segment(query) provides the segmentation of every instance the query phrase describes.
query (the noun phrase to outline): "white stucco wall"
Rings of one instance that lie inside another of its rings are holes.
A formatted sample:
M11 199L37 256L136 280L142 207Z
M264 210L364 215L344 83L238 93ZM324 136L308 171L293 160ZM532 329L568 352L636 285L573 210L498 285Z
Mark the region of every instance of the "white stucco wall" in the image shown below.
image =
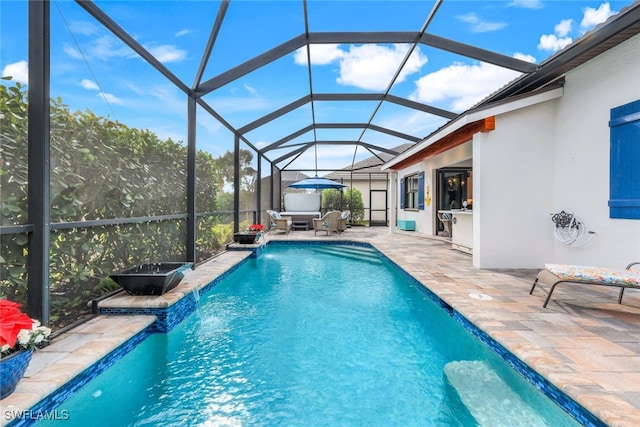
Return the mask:
M563 97L496 117L496 131L476 136L474 144L474 209L477 213L474 225L474 264L484 268L541 268L547 262L592 265L622 268L629 262L640 258L640 220L609 219L609 115L612 108L640 99L640 35L605 53L567 74ZM575 214L587 229L596 232L587 244L588 234L574 245L565 245L555 238L550 214L563 211Z
M473 141L474 205L474 265L485 268L537 268L549 261L553 248L552 224L550 217L553 207L553 181L554 177L553 148L554 101L497 116L495 130L488 133L476 134Z
M610 109L640 99L640 34L586 63L566 76L565 94L557 103L554 162L554 210L572 211L589 229L597 232L589 243L581 247L567 246L555 241L553 262L578 263L621 268L631 261L640 260L640 220L610 219L608 206L609 192L609 129Z
M610 219L608 206L609 190L609 115L612 108L640 99L640 34L593 59L567 74L563 95L559 98L496 115L496 130L486 133L476 134L472 142L398 172L398 182L405 176L424 170L426 184L434 190L434 169L455 164L473 157L474 265L483 268L542 268L545 263L569 263L622 268L629 262L640 260L640 220ZM550 215L563 210L575 214L588 230L595 232L592 239L582 246L562 244L554 236L554 226ZM433 236L435 220L434 202L431 207L419 212L398 211L398 217L416 219L418 232ZM399 192L399 182L394 190Z

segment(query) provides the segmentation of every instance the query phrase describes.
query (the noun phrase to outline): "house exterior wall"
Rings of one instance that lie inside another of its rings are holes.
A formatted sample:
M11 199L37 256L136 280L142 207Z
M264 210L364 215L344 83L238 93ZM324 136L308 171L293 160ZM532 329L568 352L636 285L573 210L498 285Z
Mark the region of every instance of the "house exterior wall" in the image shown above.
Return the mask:
M636 35L624 43L602 54L566 75L565 95L558 101L556 119L554 165L554 191L553 210L571 211L591 230L596 232L591 241L582 247L568 246L555 241L553 262L588 264L616 268L622 268L632 261L640 261L640 220L620 219L609 219L609 167L610 131L608 124L612 108L640 99L640 35Z
M545 263L567 263L622 268L632 261L640 258L640 220L609 219L609 118L611 109L640 98L640 84L637 77L640 73L640 35L602 54L567 74L562 98L497 116L496 129L488 134L476 135L474 139L474 265L485 268L542 268ZM573 245L565 244L555 237L551 214L563 211L574 214L593 235L587 233Z
M622 268L629 262L640 260L640 220L609 219L609 115L612 108L640 99L640 35L637 35L566 74L563 95L559 98L498 114L494 131L476 134L471 142L407 168L399 171L395 191L399 192L399 181L405 176L425 169L425 184L434 188L436 168L455 165L472 157L474 178L473 195L473 265L483 268L542 268L545 263L567 263ZM593 235L588 234L574 245L563 244L555 236L551 214L563 211L574 214ZM433 204L424 211L409 212L398 209L398 218L416 219L416 233L435 235L435 209Z
M474 184L473 190L474 232L474 244L473 249L474 265L485 268L537 268L550 261L553 250L553 225L550 215L553 211L554 185L553 148L554 101L510 112L496 117L496 129L488 133L475 135L473 142L473 162Z

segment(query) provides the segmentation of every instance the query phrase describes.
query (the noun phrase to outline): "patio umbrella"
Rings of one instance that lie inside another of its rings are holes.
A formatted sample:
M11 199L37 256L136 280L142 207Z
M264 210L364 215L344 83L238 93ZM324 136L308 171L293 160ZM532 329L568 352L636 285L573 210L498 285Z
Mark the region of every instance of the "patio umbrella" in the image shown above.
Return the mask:
M288 187L294 188L313 189L326 189L333 188L337 189L342 188L347 186L325 178L315 176L317 177L307 178L289 185Z

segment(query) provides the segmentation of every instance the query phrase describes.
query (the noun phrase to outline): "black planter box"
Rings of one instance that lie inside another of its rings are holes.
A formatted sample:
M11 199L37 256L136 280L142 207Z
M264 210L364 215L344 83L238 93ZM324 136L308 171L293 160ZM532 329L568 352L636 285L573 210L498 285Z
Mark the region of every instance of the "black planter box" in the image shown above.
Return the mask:
M260 234L256 233L244 232L237 232L239 233L234 233L234 242L242 244L251 244L255 243L258 239Z
M127 292L131 295L162 295L177 286L184 276L184 271L192 267L193 263L171 262L158 262L160 263L141 264L135 267L127 269L118 273L111 274L110 278L123 288Z

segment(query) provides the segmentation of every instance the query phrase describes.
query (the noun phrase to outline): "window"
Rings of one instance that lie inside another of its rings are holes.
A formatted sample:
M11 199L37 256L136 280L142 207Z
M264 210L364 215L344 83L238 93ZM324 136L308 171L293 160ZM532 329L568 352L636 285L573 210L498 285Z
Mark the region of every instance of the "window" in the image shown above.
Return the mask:
M610 132L610 194L609 198L610 218L640 219L640 169L638 165L640 161L640 100L611 109Z
M400 193L401 197L400 204L400 209L417 210L424 210L424 172L420 172L420 173L404 177L401 181L401 189Z

